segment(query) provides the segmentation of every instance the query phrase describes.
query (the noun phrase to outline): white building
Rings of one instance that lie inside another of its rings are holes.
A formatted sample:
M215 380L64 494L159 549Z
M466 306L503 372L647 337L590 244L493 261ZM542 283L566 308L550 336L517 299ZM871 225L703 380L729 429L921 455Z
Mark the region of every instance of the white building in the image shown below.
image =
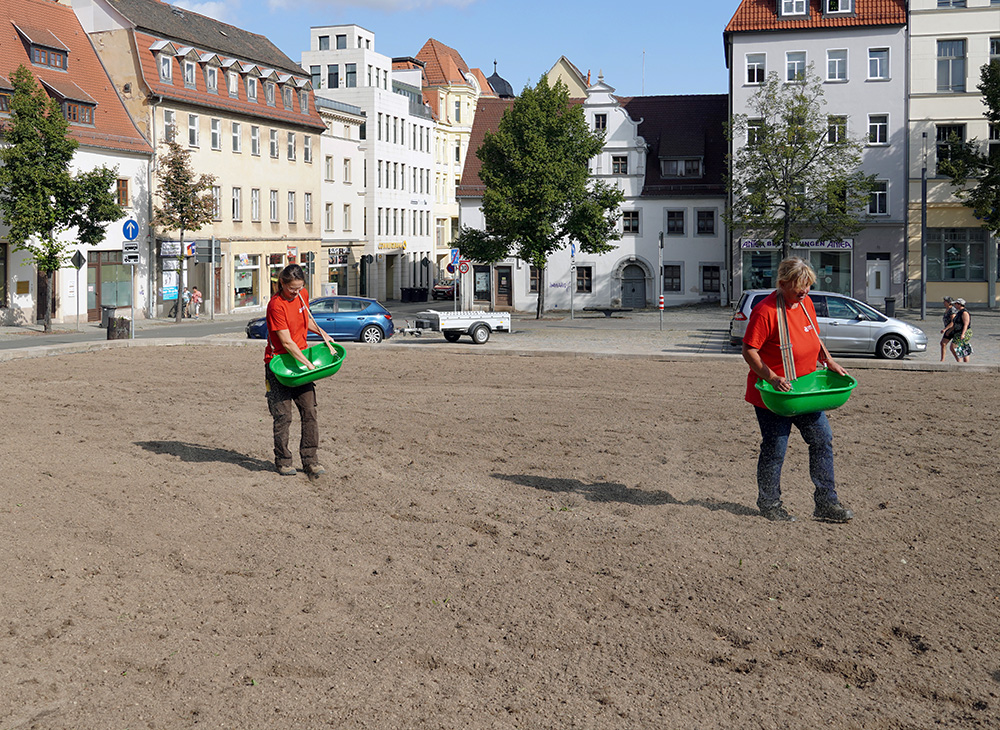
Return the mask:
M921 174L925 164L928 172L926 301L936 307L944 296L962 297L972 304L1000 307L997 257L998 243L956 196L948 178L938 172L938 161L947 156L951 138L967 141L976 139L989 148L995 160L1000 158L1000 125L987 123L982 95L978 91L981 67L990 61L1000 63L1000 2L996 0L910 0L910 43L911 53L909 129L909 261L910 303L915 306L921 302Z
M844 293L881 306L887 296L903 297L906 266L905 228L907 203L905 130L907 57L905 0L776 0L765 5L755 0L743 0L725 30L726 63L730 70L731 109L734 114L749 113L748 103L770 72L777 72L782 80L791 81L810 68L823 80L831 133L868 138L862 164L864 172L875 175L879 184L869 203L870 222L857 235L831 249L828 240L803 240L795 253L809 259L819 276L816 288ZM745 242L734 240L732 252L733 283L737 292L747 288L773 286L781 247L773 242ZM734 149L747 140L733 140Z
M606 133L604 150L590 162L593 177L618 186L624 192L620 224L623 235L612 252L598 255L576 253L570 244L551 256L543 276L529 264L513 259L491 266L475 265L462 294L468 305L534 310L540 286L545 288L545 309L581 309L586 306L640 308L656 307L661 292L666 306L700 302L726 302L724 267L726 235L722 221L725 199L724 182L726 96L720 95L635 97L621 101L601 78L587 89L587 99L570 101L583 104L588 125ZM478 157L469 153L459 193L462 225L481 229L486 226L481 207L483 190ZM503 114L514 100L480 98L469 151L477 150L487 130L495 130ZM659 246L663 235L662 270Z
M357 25L311 27L309 50L302 53L302 65L311 74L316 96L359 107L366 117L365 136L361 143L364 154L364 169L348 172L367 182L363 208L358 212L366 245L359 269L359 293L385 300L398 299L402 287L429 287L433 254L433 222L432 217L433 119L423 103L419 68L393 69L393 59L375 51L375 34Z

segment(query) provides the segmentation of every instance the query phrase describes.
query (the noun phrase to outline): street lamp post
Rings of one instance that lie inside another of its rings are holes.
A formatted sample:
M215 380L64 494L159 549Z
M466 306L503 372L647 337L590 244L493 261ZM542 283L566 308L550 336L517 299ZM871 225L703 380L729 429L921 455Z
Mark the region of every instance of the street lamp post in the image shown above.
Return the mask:
M659 309L659 328L661 332L663 328L663 308L662 304L663 300L663 247L664 233L660 230L658 238L658 271Z
M923 159L921 177L921 313L920 317L923 321L926 317L927 293L927 132L922 132L922 153Z

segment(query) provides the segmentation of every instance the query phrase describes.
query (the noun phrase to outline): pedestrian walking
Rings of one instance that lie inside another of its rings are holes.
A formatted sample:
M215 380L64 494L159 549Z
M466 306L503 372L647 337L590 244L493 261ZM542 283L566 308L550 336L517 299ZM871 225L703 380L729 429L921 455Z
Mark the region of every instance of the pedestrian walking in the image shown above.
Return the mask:
M944 312L942 317L943 327L941 330L942 337L940 343L940 361L943 362L945 358L946 347L949 345L952 339L952 330L953 322L957 309L953 305L954 299L948 295L943 298Z
M197 287L193 287L191 294L191 305L193 308L193 315L195 319L199 318L202 303L203 299L203 295Z
M953 322L952 331L952 339L950 348L957 362L968 363L973 352L971 341L972 336L971 321L971 314L966 308L966 301L962 298L958 298L953 301L957 309Z

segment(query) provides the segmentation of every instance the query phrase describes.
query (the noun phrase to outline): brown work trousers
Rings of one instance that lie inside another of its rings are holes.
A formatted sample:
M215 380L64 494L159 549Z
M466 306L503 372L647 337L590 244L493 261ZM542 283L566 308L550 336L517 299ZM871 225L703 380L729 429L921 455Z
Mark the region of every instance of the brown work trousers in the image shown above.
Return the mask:
M275 462L277 468L292 466L293 455L288 445L290 427L293 419L293 405L297 408L300 416L301 428L299 450L303 468L317 463L317 451L319 440L319 432L317 416L317 401L314 383L296 387L288 387L279 382L265 364L266 392L268 407L273 419L273 431Z

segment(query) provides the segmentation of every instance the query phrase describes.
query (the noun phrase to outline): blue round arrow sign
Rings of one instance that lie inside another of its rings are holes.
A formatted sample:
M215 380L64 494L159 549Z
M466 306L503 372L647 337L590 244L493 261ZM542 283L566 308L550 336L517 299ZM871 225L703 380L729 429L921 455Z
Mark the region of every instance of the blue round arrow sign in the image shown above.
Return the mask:
M138 237L139 229L138 223L132 219L128 219L123 225L123 233L126 240L133 241Z

